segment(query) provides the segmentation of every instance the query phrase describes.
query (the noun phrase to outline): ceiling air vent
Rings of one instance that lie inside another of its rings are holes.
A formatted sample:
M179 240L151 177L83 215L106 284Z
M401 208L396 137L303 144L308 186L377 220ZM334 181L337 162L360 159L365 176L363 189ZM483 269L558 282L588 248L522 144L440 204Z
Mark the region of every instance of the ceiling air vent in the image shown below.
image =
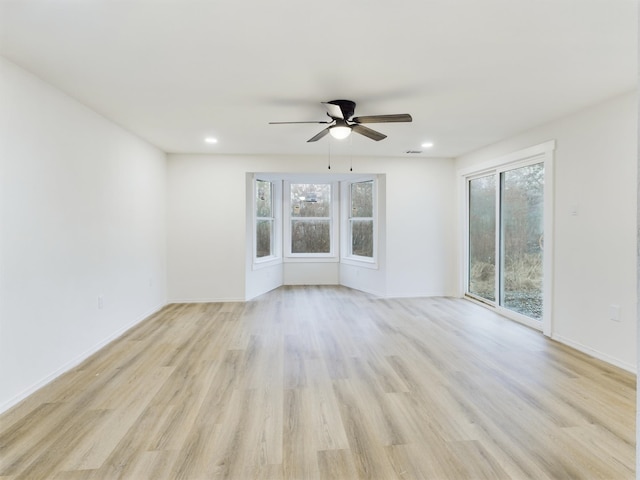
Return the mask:
M422 152L423 151L415 150L408 150L404 153L409 154L421 154Z

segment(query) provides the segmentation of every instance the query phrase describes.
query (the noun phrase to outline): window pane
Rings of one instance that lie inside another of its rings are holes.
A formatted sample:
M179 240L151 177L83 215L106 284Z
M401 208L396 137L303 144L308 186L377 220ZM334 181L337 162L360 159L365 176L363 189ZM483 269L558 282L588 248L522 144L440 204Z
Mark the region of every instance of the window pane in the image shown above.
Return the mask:
M273 220L258 220L256 224L256 257L259 258L270 256L272 253L272 246Z
M330 253L330 220L292 220L291 227L291 253Z
M352 220L351 223L352 250L352 254L365 257L373 257L373 220Z
M267 181L257 180L256 183L256 217L272 217L272 205L271 182Z
M351 186L351 217L366 217L370 218L373 217L373 181L354 183Z
M291 184L291 217L329 217L331 210L331 184Z
M485 176L469 181L469 279L468 292L495 302L495 255L496 241L495 237L496 219L496 175Z
M502 287L501 304L505 307L538 320L542 318L543 241L544 163L540 163L504 172L502 176L501 206L503 255L502 270Z

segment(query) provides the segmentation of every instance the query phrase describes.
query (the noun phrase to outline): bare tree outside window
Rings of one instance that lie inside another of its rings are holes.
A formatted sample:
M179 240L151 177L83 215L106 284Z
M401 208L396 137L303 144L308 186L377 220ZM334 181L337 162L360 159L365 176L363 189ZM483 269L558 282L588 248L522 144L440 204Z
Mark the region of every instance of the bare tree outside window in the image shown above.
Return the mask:
M268 181L258 180L255 182L256 188L256 258L263 258L273 255L274 214L273 209L273 192L272 183Z
M496 175L491 175L469 180L469 251L468 276L469 280L468 289L469 293L491 301L496 301L495 287L496 241Z
M291 244L291 253L296 254L309 253L313 254L324 253L331 253L331 184L309 184L291 183L290 188Z
M469 180L469 219L468 232L469 250L468 293L496 303L503 307L536 320L542 320L543 306L544 186L544 162L511 169ZM499 212L499 229L496 223ZM495 206L499 200L498 213ZM500 258L495 258L498 250ZM496 283L499 289L496 295Z
M351 255L373 258L373 243L374 231L373 208L373 181L366 181L351 184L350 195L351 203L349 224L351 239Z
M501 218L502 240L501 305L512 310L538 320L542 318L543 247L544 163L540 163L502 172L501 177Z

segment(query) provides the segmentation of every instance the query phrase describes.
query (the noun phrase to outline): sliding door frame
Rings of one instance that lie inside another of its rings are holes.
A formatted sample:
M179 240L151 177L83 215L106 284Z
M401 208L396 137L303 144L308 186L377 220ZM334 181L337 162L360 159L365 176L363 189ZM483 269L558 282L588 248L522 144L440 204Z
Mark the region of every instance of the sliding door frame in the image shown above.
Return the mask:
M551 336L553 331L553 251L554 239L553 230L554 220L553 216L554 194L554 162L555 140L514 152L474 166L458 170L459 181L462 242L461 247L460 296L480 303L513 320L542 331L544 335ZM544 205L543 209L544 221L543 284L542 288L543 304L542 320L538 321L499 305L500 299L501 242L500 235L502 230L500 193L502 172L537 163L544 163ZM496 246L495 303L468 293L469 276L469 181L479 177L496 174Z

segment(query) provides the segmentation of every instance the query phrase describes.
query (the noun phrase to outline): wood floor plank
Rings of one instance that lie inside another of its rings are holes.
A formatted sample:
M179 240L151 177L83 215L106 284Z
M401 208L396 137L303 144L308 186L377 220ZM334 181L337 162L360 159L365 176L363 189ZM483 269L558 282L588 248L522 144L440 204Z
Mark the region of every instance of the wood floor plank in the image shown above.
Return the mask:
M353 458L353 456L350 450L321 450L317 452L319 472L321 480L350 479L354 479L359 478Z
M397 438L396 432L382 419L378 417L378 412L371 409L371 404L361 402L361 398L355 390L356 385L346 380L339 380L334 382L334 390L336 394L342 419L358 477L367 479L382 478L394 478L393 468L384 454L384 445L393 444L393 440Z
M104 480L245 479L524 479L631 479L635 477L635 376L551 340L471 302L449 298L378 299L367 294L335 286L282 287L249 302L168 305L79 365L0 416L0 479Z
M310 414L312 417L311 424L313 439L313 446L316 451L349 449L349 445L344 426L338 405L338 401L335 395L332 383L328 386L324 387L319 387L307 390L307 394L310 399L311 409Z
M212 473L225 478L253 478L257 475L264 474L267 465L282 464L282 440L283 389L249 389L236 391L237 400L233 401L229 416L224 419L218 430L210 449Z
M283 418L283 470L284 478L290 480L305 478L310 480L319 478L319 472L317 460L317 451L313 440L313 428L312 399L307 389L289 389L285 391Z
M104 463L119 442L130 430L150 402L152 398L172 374L173 368L169 367L160 367L154 370L150 369L146 378L139 378L136 385L129 387L136 393L126 396L122 403L116 408L108 410L109 414L102 423L91 430L84 438L82 444L69 453L60 465L61 469L70 471L74 470L97 469Z
M32 446L32 450L36 455L23 464L16 476L17 478L34 479L46 478L53 472L64 469L63 465L69 454L81 448L84 440L94 429L100 427L110 412L105 410L88 410L82 412L78 412L73 421L67 423L52 434L39 440L36 444Z

